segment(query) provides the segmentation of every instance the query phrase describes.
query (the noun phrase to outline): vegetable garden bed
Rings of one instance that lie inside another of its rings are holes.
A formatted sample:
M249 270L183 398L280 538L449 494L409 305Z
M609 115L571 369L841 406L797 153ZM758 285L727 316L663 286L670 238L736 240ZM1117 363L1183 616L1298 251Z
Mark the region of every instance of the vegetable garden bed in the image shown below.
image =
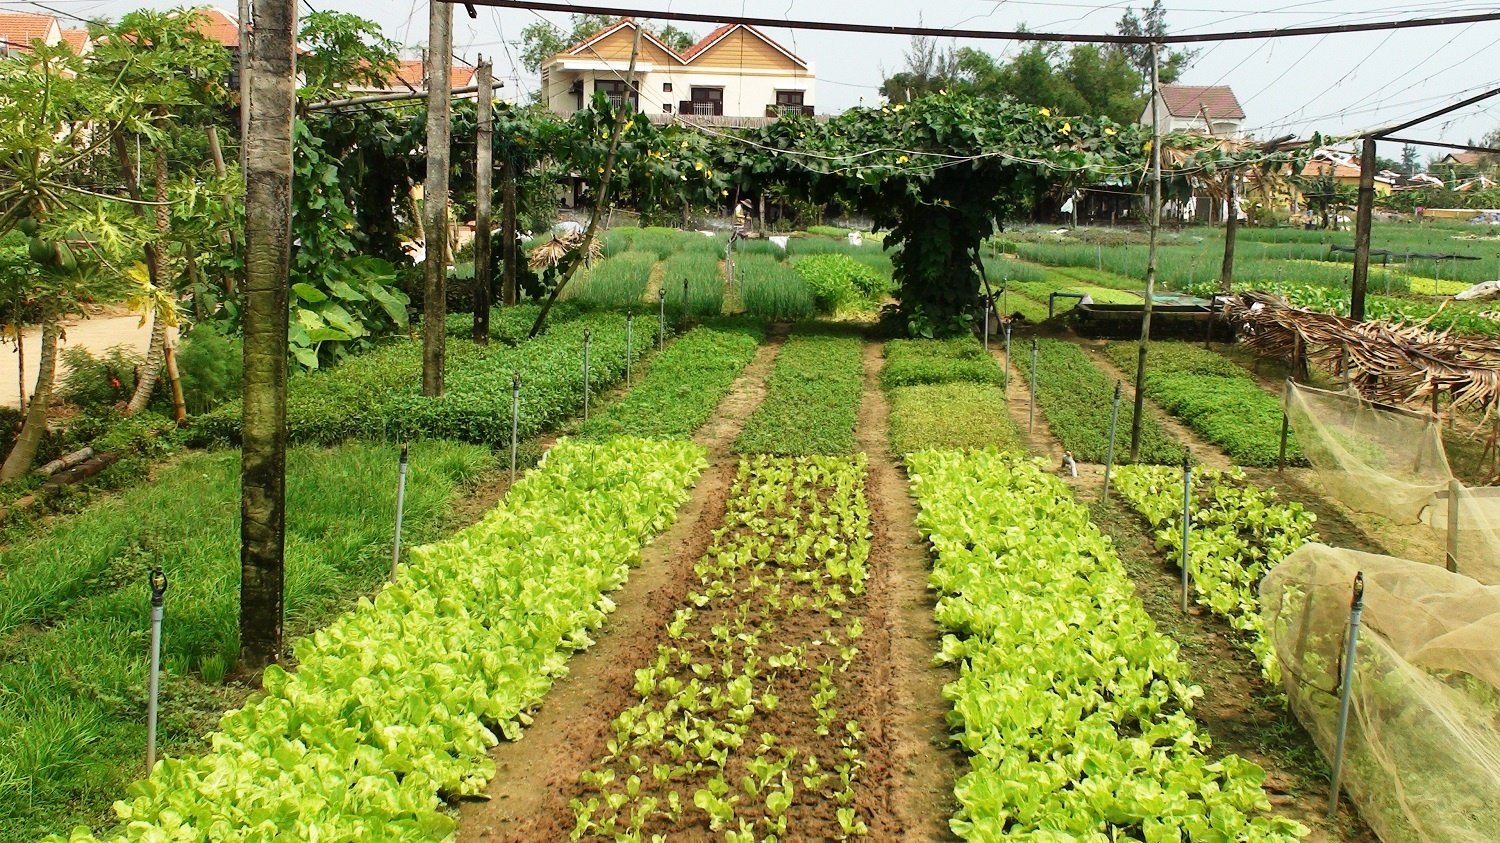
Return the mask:
M960 678L944 691L954 706L950 718L972 767L954 786L961 806L951 825L966 840L996 840L1001 838L1294 841L1302 830L1296 823L1271 815L1261 768L1235 755L1210 761L1208 741L1188 713L1198 689L1191 685L1174 643L1156 631L1108 539L1089 523L1087 511L1071 499L1062 483L1028 460L993 452L926 452L909 457L921 528L935 549L932 585L942 595L935 613L947 631L941 657L959 664Z

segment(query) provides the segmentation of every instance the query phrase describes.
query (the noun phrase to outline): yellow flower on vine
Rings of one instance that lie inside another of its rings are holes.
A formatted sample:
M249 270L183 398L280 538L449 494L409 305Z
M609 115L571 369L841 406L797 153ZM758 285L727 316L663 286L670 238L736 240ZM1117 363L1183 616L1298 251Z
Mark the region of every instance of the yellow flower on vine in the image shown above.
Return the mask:
M1065 122L1061 129L1061 134L1069 134L1071 130L1071 126L1070 122Z
M1105 127L1104 134L1108 136L1112 136L1116 135L1116 131L1112 128Z
M1049 108L1043 107L1039 109L1039 113L1046 118L1051 116L1051 112Z
M903 154L898 157L897 162L899 164L906 164L909 160L909 156Z

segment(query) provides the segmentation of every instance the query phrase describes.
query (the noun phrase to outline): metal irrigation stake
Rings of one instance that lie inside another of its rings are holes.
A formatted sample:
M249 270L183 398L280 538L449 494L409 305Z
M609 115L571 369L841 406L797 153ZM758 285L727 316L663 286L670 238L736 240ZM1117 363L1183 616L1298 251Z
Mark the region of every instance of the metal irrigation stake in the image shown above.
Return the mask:
M983 316L983 348L987 353L989 350L990 322L990 313L993 306L993 296L985 296L985 304Z
M1028 414L1028 433L1034 432L1034 422L1036 391L1036 374L1038 354L1038 346L1037 339L1033 338L1031 346L1031 359L1030 396Z
M1181 607L1184 614L1189 612L1190 575L1189 570L1189 544L1191 524L1191 513L1192 469L1189 456L1184 453L1183 462L1182 550L1180 563L1182 592L1181 599Z
M665 323L665 310L666 290L664 284L659 290L659 317L658 348L659 352L664 349Z
M629 387L632 383L632 361L633 331L633 312L627 309L626 318L626 386Z
M1459 481L1455 479L1450 479L1448 493L1447 529L1445 560L1447 571L1458 572L1459 514L1459 503L1461 488Z
M583 344L582 348L583 356L583 421L587 423L589 416L590 390L590 360L591 328L585 327L583 331Z
M1340 682L1340 697L1334 756L1332 760L1331 789L1328 817L1332 817L1337 813L1341 783L1342 766L1346 745L1348 718L1351 701L1357 643L1363 608L1364 581L1362 571L1355 574L1343 664Z
M1287 410L1287 404L1290 398L1292 380L1289 376L1286 381L1283 400L1283 415L1281 429L1278 462L1278 473L1284 473L1289 433L1289 414Z
M156 741L158 713L161 642L161 632L164 610L164 595L169 584L162 568L156 566L149 575L150 597L150 659L148 697L146 770L148 775L154 767L156 756Z
M1109 431L1106 462L1105 466L1102 501L1107 503L1109 497L1110 483L1115 453L1116 437L1120 403L1122 394L1121 382L1117 381L1113 394L1110 426Z
M512 385L512 419L510 445L510 481L513 486L516 479L518 443L519 417L521 377L518 372L513 372Z
M1004 362L1002 387L1008 399L1008 386L1011 361L1011 326L1008 322L1003 323L1004 341Z
M401 556L402 531L404 512L404 497L408 471L408 445L403 443L400 449L398 468L398 484L396 502L395 522L392 565L389 578L394 581Z

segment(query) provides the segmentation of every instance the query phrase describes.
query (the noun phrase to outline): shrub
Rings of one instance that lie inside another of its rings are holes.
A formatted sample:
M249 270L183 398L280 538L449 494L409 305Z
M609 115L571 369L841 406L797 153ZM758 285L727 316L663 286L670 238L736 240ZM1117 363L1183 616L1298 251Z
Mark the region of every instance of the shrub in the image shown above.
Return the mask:
M186 406L189 414L198 415L207 412L239 395L242 389L243 371L242 342L239 337L227 337L205 324L199 324L183 337L176 356Z
M129 346L117 345L106 350L101 356L95 357L88 349L81 347L66 348L60 354L60 363L64 370L59 389L60 396L68 402L83 408L104 407L128 399L135 389L138 368L145 363L142 355Z
M862 300L869 300L884 296L889 291L889 282L869 267L847 255L835 254L823 254L801 258L794 263L794 267L811 289L820 311L826 313L834 313L847 308Z

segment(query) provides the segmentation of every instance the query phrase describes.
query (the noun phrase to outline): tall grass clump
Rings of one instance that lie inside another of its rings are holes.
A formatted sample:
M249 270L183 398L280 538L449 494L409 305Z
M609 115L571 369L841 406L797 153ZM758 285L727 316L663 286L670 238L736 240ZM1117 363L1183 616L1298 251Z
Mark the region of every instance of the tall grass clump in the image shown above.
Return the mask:
M740 240L735 247L736 256L751 255L760 255L769 256L779 261L785 259L787 255L786 250L767 239Z
M693 253L713 254L720 257L724 254L727 242L727 235L719 235L709 236L691 230L690 232L679 232L678 237L679 244L678 251Z
M662 283L668 308L681 316L698 317L719 315L723 307L725 284L717 255L698 252L682 252L670 256L663 265Z
M632 225L611 228L603 233L601 239L604 256L612 256L626 252L635 248L634 241L641 231L639 227Z
M654 252L628 251L605 259L593 267L570 286L569 296L583 304L598 307L628 307L640 303L649 283L657 258Z
M631 242L633 250L654 252L660 260L664 260L679 250L682 244L681 232L675 229L654 226L640 229Z
M746 254L736 258L735 275L743 306L748 313L769 319L801 319L813 317L818 309L812 292L800 274L774 258L766 255Z

